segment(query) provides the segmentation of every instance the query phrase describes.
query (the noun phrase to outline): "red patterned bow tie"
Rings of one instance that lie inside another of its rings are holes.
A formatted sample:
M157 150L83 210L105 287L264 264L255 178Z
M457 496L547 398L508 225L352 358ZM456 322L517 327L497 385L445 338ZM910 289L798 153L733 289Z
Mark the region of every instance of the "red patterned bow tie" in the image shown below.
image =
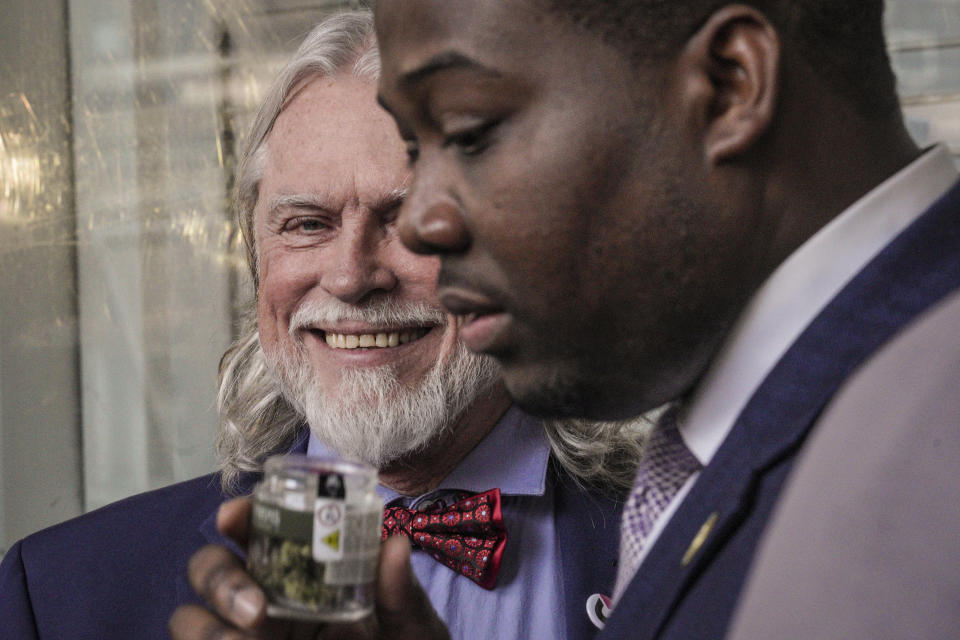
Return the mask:
M507 536L500 509L500 489L496 488L479 494L458 493L452 505L437 504L424 511L417 511L398 506L384 508L382 539L395 535L403 535L409 539L413 548L419 548L429 553L438 561L472 580L483 588L492 589L496 580Z

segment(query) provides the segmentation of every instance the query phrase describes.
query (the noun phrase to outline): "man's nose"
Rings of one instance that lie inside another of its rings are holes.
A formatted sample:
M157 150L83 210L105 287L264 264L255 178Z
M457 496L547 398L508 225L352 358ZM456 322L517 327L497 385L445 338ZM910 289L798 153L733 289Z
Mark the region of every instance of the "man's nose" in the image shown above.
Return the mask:
M342 227L336 242L336 246L331 265L325 269L320 280L321 286L331 295L348 304L356 304L372 293L390 291L397 286L397 275L387 260L384 240L381 233L364 225Z
M471 236L460 206L453 196L442 191L428 180L415 179L410 192L401 209L397 223L400 236L403 242L411 251L421 254L445 254L465 251L471 245Z

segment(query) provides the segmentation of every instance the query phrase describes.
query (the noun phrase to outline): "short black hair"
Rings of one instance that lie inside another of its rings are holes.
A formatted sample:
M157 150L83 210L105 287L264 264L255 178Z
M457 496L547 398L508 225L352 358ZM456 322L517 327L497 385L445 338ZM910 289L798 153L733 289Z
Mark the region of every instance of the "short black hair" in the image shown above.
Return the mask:
M899 113L895 79L890 63L883 30L884 0L739 0L764 14L775 27L783 40L792 44L809 65L819 73L825 84L852 103L866 117L887 117ZM662 59L676 54L696 31L719 9L732 2L728 0L536 0L548 10L561 13L586 29L595 31L615 46L624 47L637 61Z

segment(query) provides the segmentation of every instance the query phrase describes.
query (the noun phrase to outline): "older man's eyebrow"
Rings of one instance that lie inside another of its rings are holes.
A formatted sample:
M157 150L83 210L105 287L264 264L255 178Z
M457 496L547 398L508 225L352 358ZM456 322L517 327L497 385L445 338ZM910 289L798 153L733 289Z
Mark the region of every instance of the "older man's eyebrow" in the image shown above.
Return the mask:
M305 194L296 193L298 194L280 194L273 198L268 209L271 214L285 208L310 209L329 211L331 210L331 203L325 198L318 194L303 193Z
M275 196L271 201L267 212L274 215L280 211L288 208L321 211L331 214L338 214L343 207L343 203L335 203L320 194L306 193L298 193L294 194L282 194ZM391 211L399 207L407 196L408 188L404 186L383 193L369 202L362 204L371 210L379 214Z
M314 193L281 193L276 195L269 200L264 215L264 221L269 225L279 227L288 219L293 216L321 216L332 219L339 212L339 208L330 199Z
M403 202L407 196L409 189L406 187L399 187L384 194L379 198L369 204L370 210L380 213L388 212L398 208Z

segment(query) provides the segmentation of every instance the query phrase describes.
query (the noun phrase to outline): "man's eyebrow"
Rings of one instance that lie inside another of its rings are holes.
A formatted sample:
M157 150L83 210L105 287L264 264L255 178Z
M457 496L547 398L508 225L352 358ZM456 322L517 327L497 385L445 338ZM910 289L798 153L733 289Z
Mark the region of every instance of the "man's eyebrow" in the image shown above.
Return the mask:
M422 65L401 75L399 79L400 88L406 90L424 81L431 76L439 72L454 69L466 69L479 72L483 74L496 77L501 74L475 60L457 52L451 51L438 54L429 59Z
M370 209L376 212L387 212L400 206L406 197L409 191L407 187L399 187L389 192L384 194L379 198L370 204Z
M267 213L275 213L283 208L306 209L320 210L333 213L341 208L340 204L335 205L328 199L319 194L305 193L295 193L293 194L280 194L271 200ZM397 187L391 191L384 193L372 201L368 205L371 210L378 212L388 211L400 205L408 194L408 187Z
M321 196L317 194L303 193L297 193L295 194L281 194L273 198L267 211L273 213L283 208L301 208L320 209L327 210L330 204Z

